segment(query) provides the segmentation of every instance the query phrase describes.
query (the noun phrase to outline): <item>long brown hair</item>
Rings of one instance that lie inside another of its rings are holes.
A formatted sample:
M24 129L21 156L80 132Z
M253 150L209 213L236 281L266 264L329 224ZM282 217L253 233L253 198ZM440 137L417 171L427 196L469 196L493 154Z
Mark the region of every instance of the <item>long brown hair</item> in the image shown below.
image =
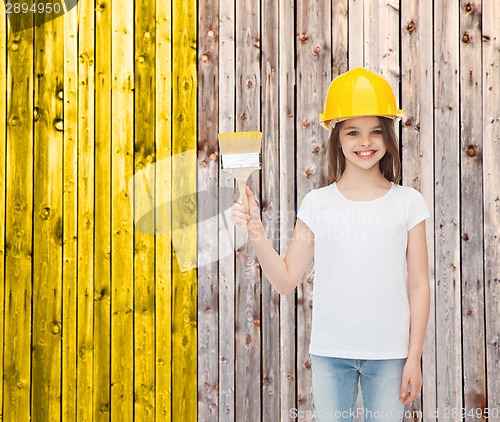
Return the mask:
M386 179L395 183L399 183L401 170L401 164L398 146L399 142L397 137L393 120L388 118L378 117L382 130L387 151L383 157L379 162L379 167L381 172ZM346 167L345 157L341 149L340 136L340 131L345 121L336 124L331 132L328 144L328 183L330 184L339 179Z

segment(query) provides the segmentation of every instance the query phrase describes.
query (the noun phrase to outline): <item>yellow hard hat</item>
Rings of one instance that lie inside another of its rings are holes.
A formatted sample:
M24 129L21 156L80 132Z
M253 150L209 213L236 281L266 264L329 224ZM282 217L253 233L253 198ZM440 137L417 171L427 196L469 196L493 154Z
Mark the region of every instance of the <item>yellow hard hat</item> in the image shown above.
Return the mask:
M350 118L362 116L382 116L393 119L400 119L403 115L403 110L397 109L394 93L390 85L384 77L365 68L355 68L336 77L331 83L328 90L325 102L323 113L319 115L319 120L322 126L329 130L333 128L336 123Z

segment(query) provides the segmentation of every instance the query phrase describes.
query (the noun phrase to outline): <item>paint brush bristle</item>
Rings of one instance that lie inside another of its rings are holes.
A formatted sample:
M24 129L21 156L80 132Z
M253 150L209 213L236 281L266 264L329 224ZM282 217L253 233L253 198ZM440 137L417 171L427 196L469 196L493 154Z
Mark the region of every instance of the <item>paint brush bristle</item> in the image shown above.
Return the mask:
M219 146L221 154L239 154L260 152L262 140L262 133L258 131L253 132L240 132L222 133L218 134Z

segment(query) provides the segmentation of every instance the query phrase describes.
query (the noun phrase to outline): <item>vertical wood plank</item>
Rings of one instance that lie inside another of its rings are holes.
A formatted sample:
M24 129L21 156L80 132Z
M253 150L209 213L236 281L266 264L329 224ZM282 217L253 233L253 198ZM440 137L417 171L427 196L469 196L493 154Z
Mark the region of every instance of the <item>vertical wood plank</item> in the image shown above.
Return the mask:
M399 0L389 0L384 2L378 1L366 1L364 8L364 66L378 73L382 73L391 85L397 99L399 99L399 78L400 74L399 49Z
M172 162L172 199L182 198L182 201L173 201L172 216L173 226L183 228L172 235L174 248L172 296L172 351L173 402L172 416L174 420L196 420L197 416L196 394L197 352L196 326L197 316L197 302L196 269L189 266L189 263L196 259L196 223L197 219L196 202L191 194L196 191L196 158L193 153L193 160L189 159L187 152L196 150L196 92L197 87L196 64L196 0L174 0L173 5L173 95L172 155L183 154L181 159L177 159Z
M95 94L96 98L95 111L95 179L95 223L94 234L95 238L94 263L94 325L99 328L94 332L94 410L93 415L94 421L110 421L111 402L111 283L111 143L111 11L110 4L104 0L100 0L96 6L95 21L96 69Z
M260 419L261 403L261 367L260 308L261 302L260 269L257 264L254 250L248 240L236 253L236 349L235 353L236 361L236 420L256 420ZM259 91L261 83L260 66L261 43L260 24L261 10L259 4L249 0L236 2L236 131L260 130L260 98ZM249 185L253 192L259 197L259 172L255 172L249 179ZM240 234L238 230L236 238L238 243Z
M62 247L62 167L63 117L62 110L63 88L63 60L61 44L63 40L63 23L61 19L56 19L35 27L35 49L34 64L37 81L35 88L34 151L34 242L33 269L32 374L32 391L31 410L32 418L38 420L49 420L60 414L61 380L61 293L62 275L61 271Z
M172 32L171 21L172 5L170 1L156 1L156 97L156 137L155 196L155 200L158 205L155 214L155 227L167 225L171 222L165 221L166 208L170 207L172 182L171 167L163 164L169 162L172 152L172 94ZM172 357L171 304L171 285L172 281L171 272L172 261L171 240L168 230L164 230L164 234L155 236L156 246L156 264L155 269L156 291L156 319L155 323L156 365L156 421L161 422L170 422L172 418L171 408L172 388L171 365Z
M280 183L278 146L279 142L279 120L278 83L279 79L278 68L278 20L279 0L270 0L261 4L262 28L262 58L261 63L262 97L261 116L263 137L262 154L262 221L269 239L275 250L279 250L279 189ZM280 329L279 322L280 296L266 277L262 274L262 307L261 325L262 339L262 411L261 420L280 421L280 408L278 404L281 395L280 386L280 359L279 343Z
M348 36L349 38L348 29L348 0L336 0L332 2L332 49L332 78L333 78L348 70Z
M134 289L133 280L133 225L127 181L133 173L133 143L134 129L133 125L134 101L133 91L134 87L134 26L133 1L112 2L112 35L111 39L112 47L111 63L112 73L112 101L111 105L112 125L111 129L112 137L112 174L121 176L112 178L111 187L111 225L112 229L111 252L111 381L111 415L114 420L133 421L133 358L133 293Z
M436 359L437 373L437 407L442 411L462 408L462 381L461 314L460 267L459 218L459 101L458 94L459 90L458 11L458 4L454 2L434 2L434 25L435 31L434 46L435 68L434 76L435 132L435 175L436 273L436 308L437 352Z
M78 74L79 84L78 107L78 253L78 321L77 332L78 350L77 373L77 419L82 420L91 420L93 415L94 363L94 271L93 263L94 247L94 93L95 86L94 79L94 2L88 1L81 4L79 20L79 65Z
M219 301L221 305L219 309L219 398L219 422L233 422L235 418L235 292L235 253L224 256L219 256ZM219 132L235 132L235 87L236 83L235 68L235 2L231 0L219 0L219 7L219 123ZM234 180L231 175L224 172L219 172L219 186L224 187L233 186ZM224 216L219 215L219 227L225 227L227 222ZM233 229L229 233L231 245L235 243L235 237ZM219 231L219 245L223 244L225 235ZM223 208L223 199L219 197L219 209Z
M327 185L327 171L326 150L328 134L319 124L318 116L322 111L327 90L331 80L331 3L321 5L314 2L301 1L297 3L297 59L296 63L297 81L296 128L297 126L296 169L297 210L306 193L313 189ZM309 347L312 318L313 267L311 265L306 272L301 283L297 286L297 408L304 415L311 414L313 410L311 391L311 365L308 351Z
M295 91L295 42L290 42L295 39L295 13L293 0L280 0L278 5L279 11L279 48L278 52L279 68L279 83L278 87L279 101L279 135L278 139L279 159L279 251L281 257L285 254L292 237L295 219ZM280 359L280 409L281 421L293 420L293 409L297 409L296 394L296 309L295 304L296 292L280 298L280 308L279 313L281 330L280 335L279 355Z
M155 334L150 328L154 326L155 316L154 296L155 288L154 272L155 260L155 248L153 232L144 232L136 226L134 234L134 418L138 420L150 420L155 416ZM135 112L134 161L135 173L145 168L155 161L155 61L155 11L150 2L135 2L135 55L134 84ZM136 210L144 196L135 194L140 185L137 178L133 202ZM154 186L154 179L150 185Z
M6 203L6 147L6 129L7 117L6 100L0 106L0 281L0 317L1 321L0 326L0 338L4 337L4 315L5 307L4 303L5 295L5 286L4 282L5 278L5 225ZM6 78L7 72L7 19L3 17L0 21L0 89L4 94L7 90ZM3 380L4 368L3 356L4 356L5 341L1 348L0 371L2 375L2 380L0 383L0 409L3 409L3 390L4 384ZM4 16L5 10L4 2L0 6L0 16Z
M480 107L482 94L482 77L481 54L482 45L481 30L481 1L460 1L460 114L461 131L460 152L460 183L461 253L462 267L461 271L462 295L462 333L474 333L475 336L463 335L463 361L467 363L463 365L463 399L465 409L480 409L486 406L486 374L484 312L483 253L483 221L482 214L477 212L483 205L482 190L482 108ZM482 420L481 416L473 412L467 412L464 417L466 422Z
M348 0L348 60L350 69L364 66L364 6L365 0Z
M500 354L500 318L500 277L499 273L500 263L500 202L499 198L500 186L500 169L498 164L500 160L500 63L499 55L500 47L500 2L484 0L482 13L483 67L483 178L484 226L484 276L485 288L486 352L487 365L486 369L487 387L487 405L489 409L488 421L500 421L499 411L500 407Z
M5 227L6 242L5 263L5 305L4 338L11 340L5 343L4 354L4 391L3 416L4 420L22 421L30 419L31 358L32 280L32 251L33 174L33 29L28 29L17 33L9 32L7 42L8 49L7 66L7 121L6 134L7 138L6 165L6 198Z
M199 19L198 54L199 71L198 76L198 155L198 274L198 422L219 421L219 342L218 267L216 258L218 254L218 203L219 199L218 188L217 136L218 128L218 34L219 6L217 0L198 2Z
M73 10L64 15L65 32L64 51L64 115L63 178L64 187L63 200L63 258L62 329L62 422L76 421L77 413L76 391L77 373L77 262L78 258L77 245L77 221L78 205L77 200L78 166L78 22L78 10L76 6Z
M433 140L433 74L432 69L433 61L432 48L432 2L428 0L405 0L401 6L401 71L402 75L401 106L406 113L402 121L401 157L402 161L402 184L416 188L422 193L432 214L434 198L433 173L434 153ZM411 416L418 415L420 411L424 411L425 421L436 421L434 412L436 408L435 335L434 230L434 219L426 220L427 244L429 257L430 303L430 313L422 356L421 365L424 383L421 396L406 407L405 421L413 420Z

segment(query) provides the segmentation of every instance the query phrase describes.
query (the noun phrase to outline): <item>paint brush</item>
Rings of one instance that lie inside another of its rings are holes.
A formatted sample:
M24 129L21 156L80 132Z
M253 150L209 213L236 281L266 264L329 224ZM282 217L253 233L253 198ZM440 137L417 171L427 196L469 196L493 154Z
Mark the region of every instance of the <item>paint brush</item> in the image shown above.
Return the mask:
M255 132L238 132L222 133L218 134L219 144L219 148L221 156L221 169L226 172L230 173L237 181L239 192L242 198L245 210L248 210L248 201L246 193L247 178L255 171L261 169L261 155L262 133L257 131Z

